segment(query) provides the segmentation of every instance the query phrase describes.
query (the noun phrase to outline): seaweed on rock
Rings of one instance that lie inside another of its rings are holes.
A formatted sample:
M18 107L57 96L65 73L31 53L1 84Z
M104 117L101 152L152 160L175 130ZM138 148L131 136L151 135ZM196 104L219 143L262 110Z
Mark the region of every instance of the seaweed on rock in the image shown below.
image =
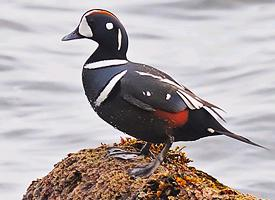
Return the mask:
M80 199L137 199L141 200L152 199L224 199L242 199L253 200L257 198L248 194L243 194L220 183L216 179L209 175L188 165L191 160L187 158L181 147L170 150L164 162L150 178L134 178L129 176L127 172L131 168L145 164L149 162L151 158L141 156L134 160L123 160L107 156L108 145L103 144L99 147L94 149L85 149L75 153L71 153L64 159L55 165L53 170L49 174L42 178L32 182L22 200L47 199L69 199L73 200ZM142 142L132 139L122 139L120 144L113 144L126 150L137 151L142 147ZM150 151L157 156L163 145L152 145Z

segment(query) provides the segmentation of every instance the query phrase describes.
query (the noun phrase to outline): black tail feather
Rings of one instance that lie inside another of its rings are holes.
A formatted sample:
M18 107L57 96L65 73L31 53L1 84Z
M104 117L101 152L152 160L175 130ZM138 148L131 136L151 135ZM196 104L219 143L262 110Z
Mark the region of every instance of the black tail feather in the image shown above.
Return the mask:
M210 128L212 130L216 133L224 135L238 140L246 143L252 145L269 150L269 149L263 146L253 142L248 139L244 137L233 133L228 131L224 131L214 130Z
M222 121L226 123L226 120L214 109L212 108L214 107L209 107L209 109L217 115ZM222 109L222 111L223 111L223 110Z
M205 137L219 135L224 135L248 144L259 147L264 149L269 150L269 149L263 146L253 142L250 140L244 137L231 132L224 127L213 117L209 111L204 108L196 110L193 110L189 112L189 119L187 124L183 126L178 128L176 134L176 141L192 141Z

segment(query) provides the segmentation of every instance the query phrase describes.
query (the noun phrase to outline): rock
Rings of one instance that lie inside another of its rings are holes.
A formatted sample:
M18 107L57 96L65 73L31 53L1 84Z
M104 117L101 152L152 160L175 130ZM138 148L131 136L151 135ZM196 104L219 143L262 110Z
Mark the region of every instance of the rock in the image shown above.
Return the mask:
M91 199L89 200L102 199L138 199L142 200L149 199L220 199L242 199L253 200L257 198L248 194L243 194L218 182L216 179L207 174L188 165L191 160L188 159L182 149L178 148L174 150L170 150L164 162L153 175L148 178L133 178L128 175L128 170L134 167L143 165L149 162L153 158L140 156L137 160L125 160L109 157L106 155L108 145L103 144L99 147L94 149L85 149L78 152L69 154L65 159L55 165L53 170L49 174L42 178L32 182L22 200L70 199L74 200ZM113 144L126 150L137 151L142 147L142 142L131 139L122 139L121 144ZM162 145L152 145L151 152L156 155L162 147Z

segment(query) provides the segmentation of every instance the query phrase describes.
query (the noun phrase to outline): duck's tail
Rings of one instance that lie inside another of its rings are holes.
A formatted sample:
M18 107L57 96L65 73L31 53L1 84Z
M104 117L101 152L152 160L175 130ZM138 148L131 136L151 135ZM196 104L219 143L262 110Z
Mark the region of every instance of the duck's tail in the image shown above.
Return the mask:
M244 137L234 133L228 130L217 121L206 109L203 108L201 109L190 112L190 118L191 116L190 123L194 122L194 124L192 124L192 128L196 134L197 132L200 137L205 137L213 135L224 135L243 142L252 145L262 148L267 149L269 149L252 141Z
M229 131L224 131L216 130L212 128L208 128L207 131L212 134L216 134L214 133L224 135L232 138L243 142L248 144L253 145L258 147L263 148L267 150L269 150L269 149L250 140L242 136L236 134Z

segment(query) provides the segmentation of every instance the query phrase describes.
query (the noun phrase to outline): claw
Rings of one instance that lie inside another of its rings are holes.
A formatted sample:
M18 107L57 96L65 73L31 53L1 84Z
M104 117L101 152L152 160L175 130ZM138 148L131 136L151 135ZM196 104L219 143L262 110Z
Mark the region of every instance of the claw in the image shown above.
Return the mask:
M157 169L158 165L155 165L157 164L153 162L143 167L139 167L135 168L129 170L128 174L134 177L148 177L153 174L156 169Z

